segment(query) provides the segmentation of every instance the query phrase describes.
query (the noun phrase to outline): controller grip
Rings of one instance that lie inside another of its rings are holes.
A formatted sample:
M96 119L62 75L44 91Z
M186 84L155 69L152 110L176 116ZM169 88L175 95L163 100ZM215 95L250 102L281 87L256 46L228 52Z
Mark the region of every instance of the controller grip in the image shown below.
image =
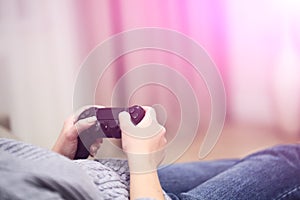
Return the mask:
M98 137L99 139L99 135L95 132L94 133L95 125L93 126L79 134L78 138L77 149L74 159L87 159L90 154L89 150L90 150L91 145L95 142ZM83 140L84 142L84 143L82 142Z
M81 139L79 139L78 138L77 149L74 159L84 159L89 158L87 157L91 154L90 153L84 145ZM91 144L90 146L87 148L90 148Z

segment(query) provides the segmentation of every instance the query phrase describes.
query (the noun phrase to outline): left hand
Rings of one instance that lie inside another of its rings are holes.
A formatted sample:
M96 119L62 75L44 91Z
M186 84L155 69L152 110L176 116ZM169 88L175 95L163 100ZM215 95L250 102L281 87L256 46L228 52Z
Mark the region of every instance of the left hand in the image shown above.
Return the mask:
M78 138L78 134L83 131L87 129L96 123L97 120L96 117L91 117L80 120L77 122L78 117L83 111L92 106L85 106L79 110L74 114L68 117L65 121L61 132L55 144L52 149L54 151L71 159L74 159L77 150ZM100 138L95 141L95 143L91 145L90 149L90 153L93 157L97 152L102 142L102 138ZM102 106L95 106L100 108L104 106Z

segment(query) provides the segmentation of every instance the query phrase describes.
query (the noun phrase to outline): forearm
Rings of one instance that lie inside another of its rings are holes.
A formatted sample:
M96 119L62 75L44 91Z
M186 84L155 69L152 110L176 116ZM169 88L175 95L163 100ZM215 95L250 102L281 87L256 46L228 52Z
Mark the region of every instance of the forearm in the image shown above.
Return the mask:
M141 173L131 173L130 176L130 198L131 200L135 200L141 198L149 198L159 200L163 200L164 198L163 192L160 183L158 176L157 171L151 171L153 172Z
M157 168L163 159L165 146L167 142L165 136L166 129L157 122L155 112L153 108L148 107L146 110L146 114L142 121L136 126L131 121L129 113L123 112L119 115L120 125L122 132L122 148L127 155L130 172L130 200L145 199L164 200L164 193L161 187L157 172Z

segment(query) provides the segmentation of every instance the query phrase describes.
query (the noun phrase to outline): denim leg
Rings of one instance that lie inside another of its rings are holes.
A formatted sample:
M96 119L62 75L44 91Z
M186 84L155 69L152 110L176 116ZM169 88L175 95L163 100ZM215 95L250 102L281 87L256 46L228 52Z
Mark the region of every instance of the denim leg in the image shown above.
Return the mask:
M186 192L192 189L206 181L211 178L224 171L235 164L239 160L227 159L228 160L206 161L197 162L183 163L173 164L169 166L164 167L158 170L159 179L163 188L167 193L171 193L176 196L183 192Z
M253 199L257 200L262 199L300 199L300 144L296 145L284 145L264 150L246 157L233 166L187 192L179 194L179 198L188 200L193 199L207 199L211 200L216 199L221 199L225 200L230 199Z

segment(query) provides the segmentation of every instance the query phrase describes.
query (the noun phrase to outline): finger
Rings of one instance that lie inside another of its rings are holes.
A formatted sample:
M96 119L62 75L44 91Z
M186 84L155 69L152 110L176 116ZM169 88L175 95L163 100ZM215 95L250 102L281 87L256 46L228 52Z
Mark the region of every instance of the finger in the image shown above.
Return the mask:
M103 143L103 139L101 138L97 138L93 144L91 145L97 146L95 147L100 148L101 144Z
M71 115L67 117L64 122L64 129L68 129L72 127L74 124L73 115Z
M103 142L103 138L97 138L95 142L96 143L101 145Z
M149 114L149 113L152 108L147 106L143 106L143 108L145 111L145 116L143 118L136 126L141 128L145 128L149 126L150 126L153 121L150 115Z
M97 138L93 144L91 145L90 149L90 153L93 157L94 156L96 155L98 150L99 150L102 143L103 143L103 139L101 138Z
M132 127L133 125L131 121L131 118L128 112L124 111L120 113L119 114L119 118L120 126L121 130L123 130L129 127Z
M94 144L93 143L90 147L90 154L91 156L95 156L99 148L99 147Z
M161 131L164 137L165 137L166 132L166 128L164 126L160 126L162 127L162 131Z
M91 105L88 105L84 106L80 108L74 112L73 117L74 122L75 122L79 119L78 118L80 115L82 113L86 110L90 108L91 107L93 106Z
M152 120L151 116L150 118L149 115L150 111L151 112L155 112L154 109L151 111L151 109L148 109L149 113L146 113L144 121L141 125L137 126L139 125L136 126L132 123L130 119L130 115L127 113L121 113L120 116L120 125L122 132L122 136L124 133L133 137L140 138L148 138L153 137L157 135L161 132L164 131L164 127L159 124L156 120Z
M166 144L168 143L166 142L168 142L166 137L163 138L163 143Z
M78 132L79 133L80 133L85 130L89 128L96 123L97 119L96 116L92 116L94 117L90 117L83 119L82 119L76 122L74 126L75 126L75 127Z
M147 127L151 125L153 123L160 125L157 120L156 113L155 109L151 107L147 106L143 106L143 108L146 112L145 116L144 117L141 121L137 126L143 128Z
M151 107L147 110L147 112L151 119L155 122L157 122L156 115L156 114L155 110Z
M161 140L160 146L163 148L165 147L167 143L167 140L164 136Z

